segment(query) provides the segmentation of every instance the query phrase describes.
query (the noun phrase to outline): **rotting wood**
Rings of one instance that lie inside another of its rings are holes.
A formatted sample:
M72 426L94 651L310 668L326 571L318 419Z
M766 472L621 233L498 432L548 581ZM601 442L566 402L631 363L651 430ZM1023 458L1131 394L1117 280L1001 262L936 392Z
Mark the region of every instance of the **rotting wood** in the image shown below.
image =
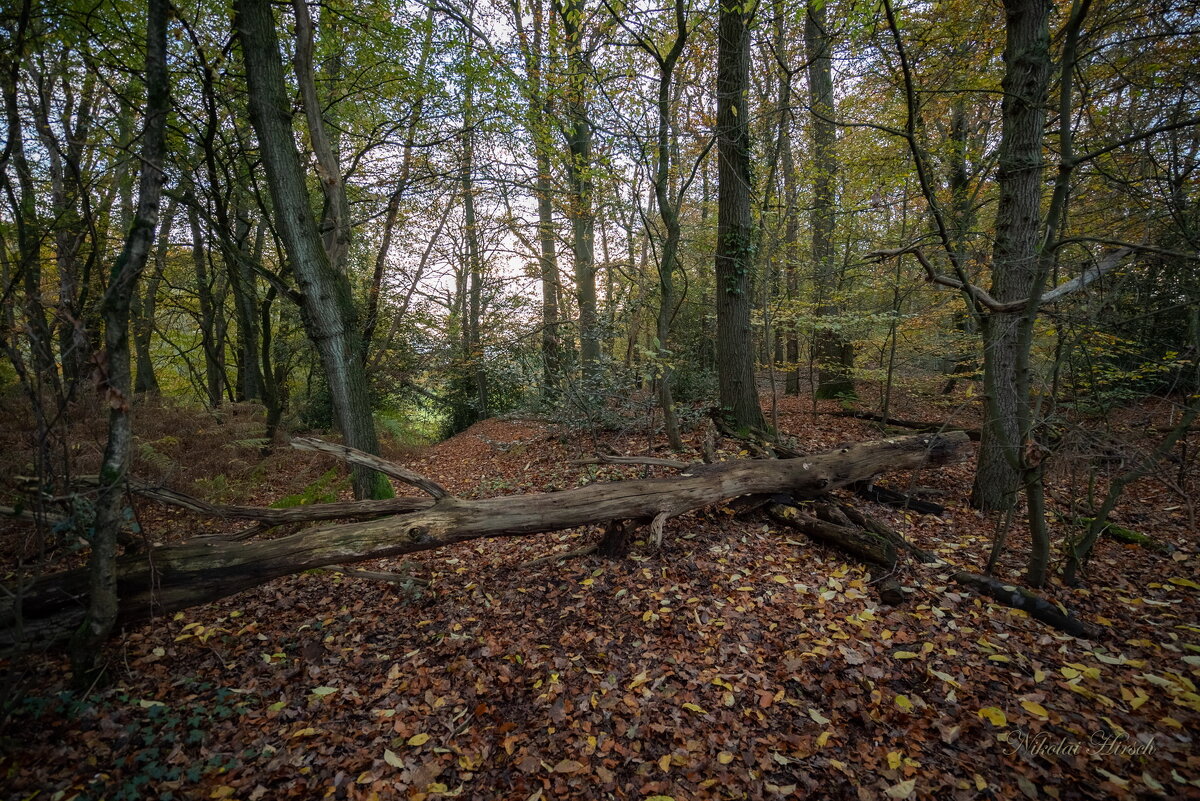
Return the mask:
M1084 639L1096 640L1101 638L1103 632L1098 626L1080 620L1045 599L1026 589L988 577L968 572L959 572L951 575L951 580L976 592L985 595L1006 606L1024 611L1034 618L1067 634Z
M892 570L896 562L896 552L892 544L870 532L833 523L805 514L795 507L781 504L769 504L766 508L767 514L778 523L796 529L817 542L829 545L869 565Z
M253 520L272 526L292 523L376 517L426 509L433 505L433 501L424 497L397 497L388 499L351 501L300 505L292 507L272 508L212 503L182 492L146 482L128 479L128 491L141 497L209 516L225 519ZM76 479L77 483L94 485L99 481L97 476L83 476Z
M941 516L945 512L945 508L940 504L915 498L910 495L875 485L873 481L859 482L853 486L854 492L866 500L897 508L910 510L921 514Z
M290 441L291 446L298 449L326 453L350 464L370 468L422 490L435 499L439 499L449 497L449 493L437 483L408 469L368 453L346 445L331 443L316 438L296 437Z
M980 430L966 428L946 423L913 420L880 415L874 412L859 410L844 410L830 411L820 413L829 416L846 417L876 422L882 425L887 425L932 433L947 431L964 431L972 441L979 441L981 437Z
M561 530L608 520L651 520L660 515L674 516L743 495L787 492L798 498L817 496L886 471L944 463L956 459L967 437L953 433L945 435L918 435L858 444L835 452L794 459L762 461L741 460L705 466L705 471L670 477L598 483L559 492L474 500L444 497L424 509L380 519L315 527L273 540L238 543L211 541L153 547L145 554L123 557L118 561L119 621L130 623L232 595L279 577L315 568L424 551L479 538L520 536ZM20 588L12 588L0 616L0 651L54 644L69 636L86 607L87 572L70 571L43 577Z

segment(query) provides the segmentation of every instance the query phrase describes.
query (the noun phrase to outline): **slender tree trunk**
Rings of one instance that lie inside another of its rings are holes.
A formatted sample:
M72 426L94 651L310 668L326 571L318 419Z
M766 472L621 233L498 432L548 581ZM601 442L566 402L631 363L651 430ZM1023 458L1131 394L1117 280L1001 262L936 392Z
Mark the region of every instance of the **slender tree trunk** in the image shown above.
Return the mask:
M381 289L401 202L408 189L418 126L422 118L424 95L419 95L411 110L404 142L399 173L386 210L382 240L377 251L371 283L369 289L363 331L363 360L366 365L378 323ZM417 86L424 81L432 48L434 7L430 4L425 21L425 33L421 53L413 80Z
M834 244L836 217L836 183L837 163L830 39L827 28L827 11L824 3L810 3L805 17L805 43L809 65L808 69L813 137L813 170L812 255L814 270L814 288L819 297L817 316L826 320L818 323L813 335L814 356L818 367L816 398L854 397L855 392L852 374L854 359L853 346L839 330L840 303L836 299L839 285Z
M213 283L208 264L208 252L204 235L194 203L189 208L189 223L191 227L193 264L196 276L198 302L200 314L202 350L205 356L205 385L209 407L214 408L221 405L224 396L226 380L220 352L224 344L217 322L218 313L213 293Z
M114 264L101 308L105 324L106 371L103 390L110 410L108 438L102 462L94 528L89 559L89 605L83 621L71 640L71 652L77 683L95 670L100 647L116 623L119 609L117 585L117 536L122 520L121 511L124 479L128 470L132 440L129 335L130 304L154 241L164 174L166 117L169 110L169 79L166 58L167 0L148 0L145 74L147 92L137 209L123 249Z
M764 424L755 381L753 334L750 319L750 274L754 260L753 245L754 241L750 199L750 164L749 111L746 105L749 83L750 39L750 14L743 11L741 6L722 6L719 15L717 68L718 234L715 265L716 283L716 361L721 411L737 428L762 428Z
M674 39L665 57L648 50L658 61L657 125L654 185L655 200L665 233L658 268L660 295L656 326L659 369L658 391L666 435L671 448L677 452L684 449L673 400L670 340L672 323L678 301L674 280L681 237L679 214L680 196L671 189L673 147L670 140L673 78L675 68L686 46L689 32L687 26L687 7L684 0L675 0L673 9L675 26Z
M792 138L792 73L781 65L779 97L779 132L778 137L779 163L783 181L784 225L783 257L784 289L786 301L793 302L798 301L800 255L798 193ZM797 327L793 319L783 323L783 359L786 363L785 393L793 395L800 395L800 351ZM779 53L785 53L786 38L784 24L785 16L780 0L775 0L775 45Z
M178 203L172 197L162 217L157 245L155 250L154 269L146 284L145 292L140 295L135 292L132 313L136 367L135 393L158 394L159 386L151 354L152 336L154 329L157 295L165 267L169 239Z
M485 361L480 331L481 324L483 267L481 258L473 176L475 167L473 119L473 80L468 76L464 82L464 114L462 138L463 158L461 169L461 179L467 259L466 271L467 289L465 331L466 356L475 390L475 410L478 420L488 417L488 391Z
M239 400L259 400L263 398L263 376L261 370L258 284L252 265L256 261L250 249L254 226L243 210L235 210L236 219L234 241L221 248L224 257L228 284L233 294L235 319L237 327L238 378L237 389Z
M325 248L311 208L303 168L295 142L272 11L268 0L237 0L235 26L247 68L250 115L258 139L276 217L276 225L299 283L299 305L306 330L318 352L332 396L335 417L347 444L368 452L378 452L378 441L372 417L367 379L362 360L361 332L347 276L336 268ZM356 497L380 497L391 492L385 477L366 468L355 467L353 480Z

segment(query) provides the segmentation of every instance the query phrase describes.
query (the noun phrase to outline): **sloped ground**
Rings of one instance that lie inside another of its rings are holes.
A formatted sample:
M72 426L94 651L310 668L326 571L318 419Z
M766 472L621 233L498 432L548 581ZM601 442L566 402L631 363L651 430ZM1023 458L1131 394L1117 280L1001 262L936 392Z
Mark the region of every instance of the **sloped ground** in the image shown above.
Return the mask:
M902 577L915 593L901 608L879 607L865 573L838 555L753 517L718 508L669 521L661 553L638 547L627 561L586 558L524 566L531 559L596 540L599 528L532 537L467 543L409 559L413 573L432 582L418 599L404 596L392 585L324 573L301 575L128 632L110 648L114 685L83 696L64 692L66 666L54 655L13 665L24 696L5 722L2 763L6 798L176 798L675 798L1095 798L1200 796L1200 698L1195 691L1200 662L1196 541L1182 504L1153 482L1132 489L1120 515L1181 549L1169 557L1102 541L1085 590L1051 587L1047 593L1110 632L1102 644L1073 640L1016 613L947 586L951 567L905 564ZM488 421L406 460L406 464L466 496L514 494L640 473L641 468L567 467L593 446L583 435L558 436L537 423ZM891 485L936 487L948 509L942 519L869 509L956 566L978 570L990 546L993 523L966 507L970 464L890 481ZM779 423L812 451L879 434L861 421L810 415L808 404L785 400ZM1017 525L1001 566L1015 579L1027 545ZM275 467L256 500L297 491ZM296 463L308 483L326 464L305 457ZM614 443L623 451L644 452L645 438ZM365 569L402 570L398 561L364 564Z

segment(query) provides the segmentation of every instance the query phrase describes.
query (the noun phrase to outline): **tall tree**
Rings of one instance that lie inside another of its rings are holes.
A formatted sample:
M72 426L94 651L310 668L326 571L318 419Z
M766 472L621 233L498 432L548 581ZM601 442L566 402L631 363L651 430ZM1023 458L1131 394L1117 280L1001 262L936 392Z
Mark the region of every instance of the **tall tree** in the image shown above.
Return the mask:
M105 329L103 392L109 408L108 436L101 467L89 564L89 607L83 622L72 638L71 653L77 680L84 680L96 667L100 647L116 623L118 611L117 576L117 539L122 520L121 507L132 442L131 408L132 390L129 344L131 302L153 246L164 177L165 135L169 104L169 76L166 55L168 0L148 0L145 67L146 99L137 208L122 251L115 261L101 306Z
M1021 449L1025 435L1022 424L1028 417L1030 379L1027 360L1036 306L1035 289L1040 293L1038 239L1042 229L1043 139L1051 64L1048 19L1051 5L1049 0L1005 0L1006 18L1005 73L1003 79L1002 131L998 159L998 200L992 261L992 295L1000 302L1029 299L1029 304L1012 314L984 314L981 319L984 354L985 415L977 470L971 500L980 509L1011 509L1021 482Z
M746 106L749 83L751 27L755 7L753 3L723 5L719 13L716 88L717 109L716 130L718 157L718 233L715 264L716 288L716 361L721 411L734 426L761 429L764 424L755 381L755 367L751 321L750 274L754 261L754 242L751 203L749 112Z
M300 288L298 300L306 330L317 350L331 391L335 418L348 445L372 453L378 453L378 441L371 410L368 385L362 358L362 338L348 277L332 261L313 214L300 155L297 150L273 15L268 0L237 0L235 26L246 66L251 120L258 139L274 209L276 226ZM356 497L380 497L391 493L386 477L366 468L356 467L352 476ZM335 256L342 240L340 221L327 228ZM326 199L336 208L337 200Z
M813 199L812 204L812 245L813 287L818 296L817 315L820 319L813 334L813 349L818 371L815 393L818 398L852 397L855 393L851 371L854 363L853 346L839 330L838 317L841 309L836 297L840 287L834 237L836 222L836 176L838 170L832 70L831 38L827 26L827 9L824 0L809 1L805 18L804 38L808 64L808 81L812 122Z
M568 213L572 226L572 247L579 315L580 360L585 376L595 376L601 353L597 311L597 295L595 269L595 231L593 141L593 125L589 111L589 80L591 67L584 37L586 7L585 0L554 0L561 19L566 40L568 73L566 98L568 159L568 174L570 189Z

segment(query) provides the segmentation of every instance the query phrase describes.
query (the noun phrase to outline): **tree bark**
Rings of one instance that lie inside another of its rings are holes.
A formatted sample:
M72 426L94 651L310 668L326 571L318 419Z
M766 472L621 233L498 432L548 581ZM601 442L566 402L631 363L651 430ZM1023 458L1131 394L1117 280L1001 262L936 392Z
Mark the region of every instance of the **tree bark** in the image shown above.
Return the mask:
M733 427L739 429L762 429L764 425L756 384L752 329L750 319L750 274L754 260L754 242L750 198L751 181L748 95L750 50L750 14L736 4L729 6L722 4L719 17L716 84L718 161L718 234L715 264L716 286L716 358L721 411Z
M830 39L827 28L827 13L825 2L811 2L807 9L804 32L812 113L813 169L812 254L814 274L814 289L818 296L817 316L824 319L816 324L812 345L817 371L815 394L817 398L855 397L855 390L851 372L854 362L853 346L839 329L840 305L835 297L839 289L834 241L836 218L836 183L837 163Z
M585 378L595 378L601 353L598 325L594 245L595 214L593 204L594 190L592 152L593 129L589 114L586 82L590 67L583 40L583 19L586 12L584 0L567 0L557 6L563 22L567 48L568 74L567 108L568 120L568 175L571 191L568 212L572 225L572 246L579 316L580 361Z
M217 313L212 290L215 276L210 275L204 232L201 227L195 204L191 204L188 211L192 242L192 254L196 277L198 304L200 313L201 343L205 358L205 386L209 408L214 408L221 405L224 395L226 380L223 358L223 337L219 335L216 321Z
M166 262L166 252L170 244L169 239L177 205L176 201L172 199L162 217L155 254L154 271L147 282L144 293L134 296L134 306L132 310L136 367L135 393L158 394L159 386L151 353L151 348L158 292Z
M1001 582L993 578L967 572L960 572L951 576L952 581L992 598L1007 606L1025 611L1033 618L1073 636L1088 639L1100 639L1103 631L1096 626L1079 620L1052 603L1023 588Z
M117 537L122 520L121 503L123 484L129 466L132 437L130 410L132 382L130 372L129 333L130 304L154 241L164 175L162 167L166 148L166 123L170 104L168 67L166 61L167 0L149 0L147 13L145 77L147 94L137 209L123 249L114 263L102 306L105 329L106 367L103 389L110 410L108 437L101 468L99 493L95 505L96 513L88 569L77 572L77 580L87 587L88 604L78 612L71 640L71 654L78 681L95 669L100 644L107 638L118 618L120 600Z
M237 0L235 25L247 71L250 115L258 140L272 197L278 230L300 287L299 302L305 329L317 349L331 392L335 417L346 443L363 451L376 452L378 447L362 354L361 332L347 276L337 270L325 248L312 211L303 168L296 146L272 11L267 0ZM385 478L367 468L355 467L353 481L356 498L382 497L391 491Z
M680 476L597 484L559 492L476 500L441 497L426 509L382 519L310 529L283 538L258 542L194 542L154 548L147 554L124 556L118 565L122 621L130 623L234 594L278 577L313 568L417 552L484 537L518 536L561 530L596 522L663 519L743 495L786 492L795 497L815 496L889 470L944 463L954 458L966 439L961 433L944 436L913 436L860 444L803 459L731 462L692 466ZM0 613L0 650L52 644L78 623L87 589L86 574L78 570L45 577L17 596L20 600Z
M999 194L992 262L992 295L1001 302L1030 297L1036 285L1038 237L1042 222L1043 139L1050 68L1048 17L1050 4L1045 0L1006 0L1005 74L1003 78L1002 133L998 159ZM995 510L1012 508L1022 481L1021 449L1025 433L1020 422L1028 417L1030 375L1020 353L1025 327L1033 325L1024 312L1015 314L985 314L982 320L985 410L972 502L978 509Z

